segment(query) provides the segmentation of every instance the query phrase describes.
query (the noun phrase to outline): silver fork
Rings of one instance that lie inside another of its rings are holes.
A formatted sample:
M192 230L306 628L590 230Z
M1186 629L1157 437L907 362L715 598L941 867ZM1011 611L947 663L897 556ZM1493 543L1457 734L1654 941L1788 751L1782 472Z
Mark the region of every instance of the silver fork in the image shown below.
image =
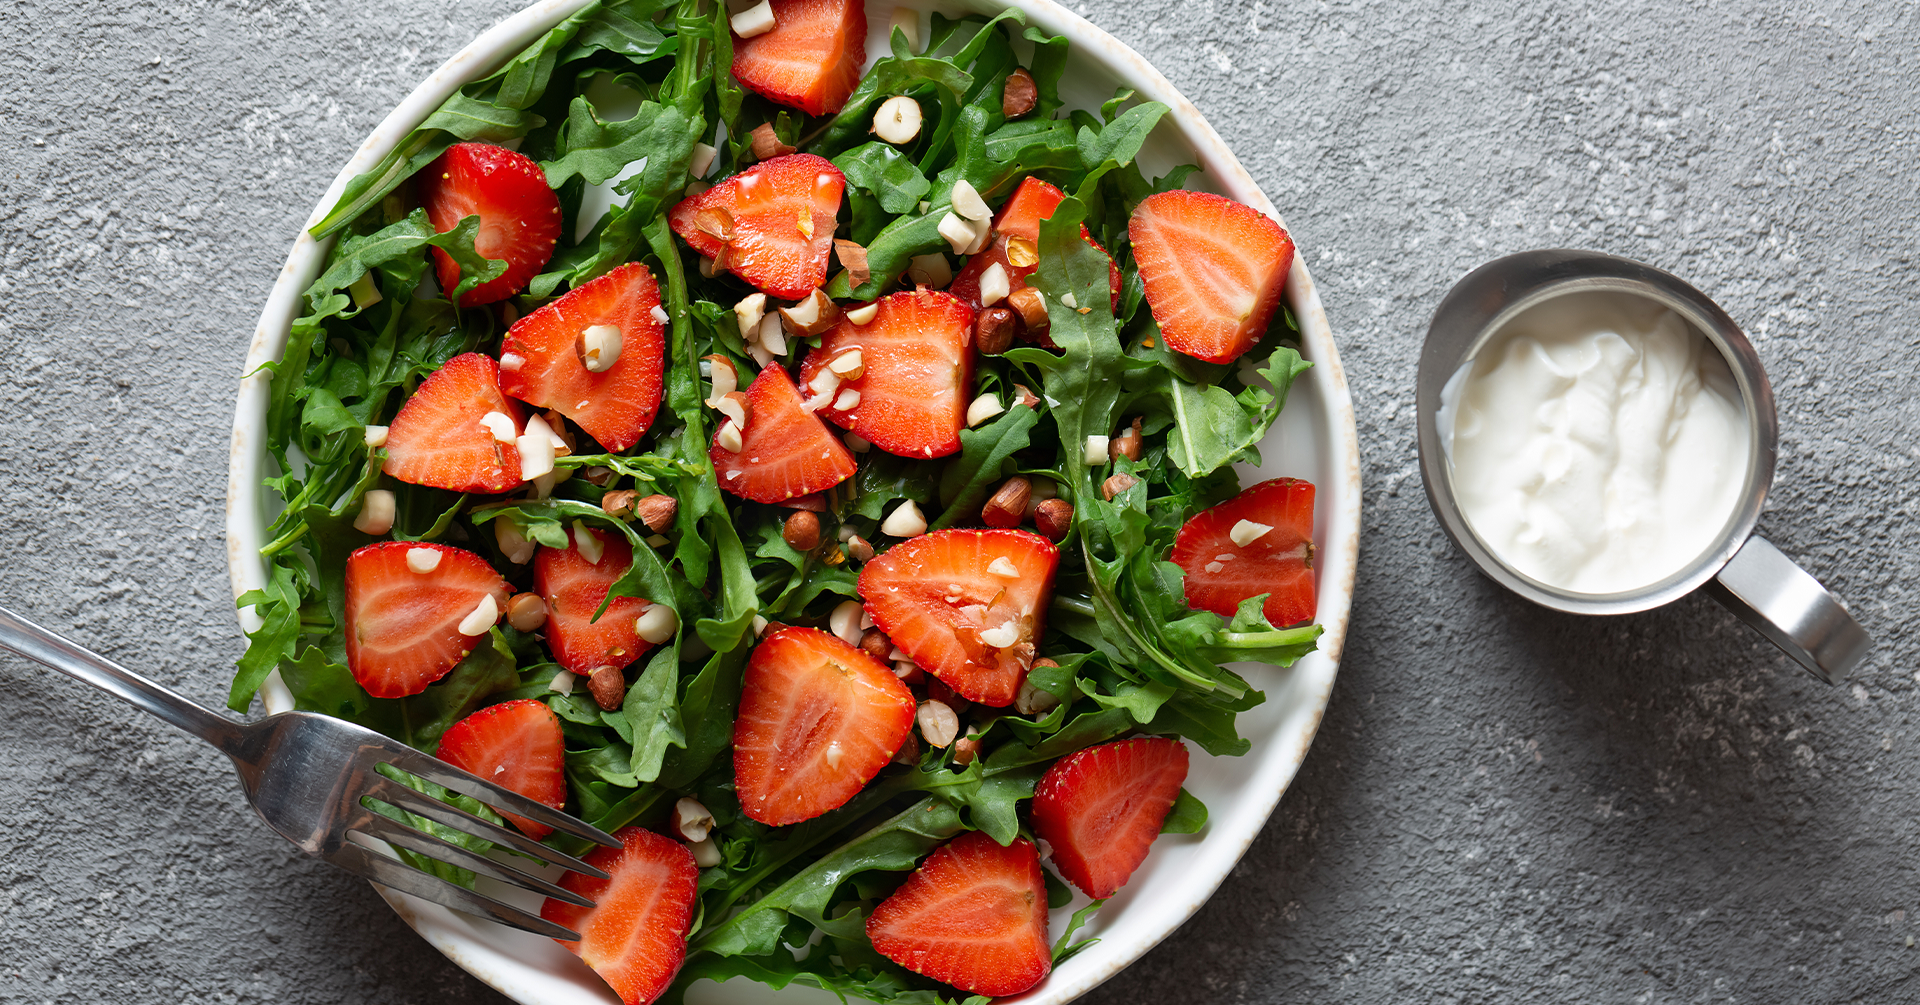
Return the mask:
M286 712L248 724L231 721L0 606L0 647L85 681L211 743L233 760L249 803L269 827L310 854L386 887L534 934L573 941L580 937L569 929L414 868L348 838L353 834L371 838L544 895L588 908L592 902L528 872L485 857L375 812L365 804L370 799L511 849L546 864L604 880L607 874L583 861L427 795L376 772L383 764L569 835L608 847L620 847L620 841L576 818L484 780L373 731L342 720L307 712Z

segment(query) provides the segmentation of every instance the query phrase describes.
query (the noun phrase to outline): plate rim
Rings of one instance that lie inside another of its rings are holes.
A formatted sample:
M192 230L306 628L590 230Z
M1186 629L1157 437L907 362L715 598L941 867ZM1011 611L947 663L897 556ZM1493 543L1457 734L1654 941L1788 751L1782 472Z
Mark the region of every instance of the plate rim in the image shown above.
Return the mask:
M1149 929L1122 941L1110 939L1065 964L1038 988L1014 998L1026 1005L1065 1005L1129 966L1178 928L1209 899L1265 827L1281 796L1297 774L1325 713L1346 640L1359 550L1361 484L1357 429L1349 389L1317 286L1297 246L1285 288L1313 368L1307 371L1329 440L1328 464L1338 485L1322 487L1324 525L1318 529L1320 650L1293 665L1312 698L1288 713L1306 720L1269 734L1276 743L1259 761L1258 788L1241 799L1252 826L1206 835L1214 843L1203 870L1188 872L1196 896L1162 906ZM299 231L257 322L239 383L229 453L225 541L233 596L265 586L264 564L257 554L264 541L263 428L271 374L260 367L280 357L303 290L317 274L332 241L316 241L307 230L333 206L349 181L377 162L464 83L489 72L592 0L539 0L485 30L432 72L383 118L332 181ZM1173 111L1161 122L1178 130L1192 147L1193 159L1215 187L1286 225L1271 201L1197 107L1145 58L1098 26L1052 0L1010 2L909 0L906 5L924 11L987 13L1018 5L1032 26L1067 37L1071 48L1104 64L1149 99L1163 101ZM476 954L465 923L442 908L376 887L404 921L457 966L505 994L522 1002L553 1001ZM261 690L268 713L292 708L291 697L275 670ZM237 611L242 630L255 631L261 622L250 608ZM1290 732L1298 737L1291 750L1279 744Z

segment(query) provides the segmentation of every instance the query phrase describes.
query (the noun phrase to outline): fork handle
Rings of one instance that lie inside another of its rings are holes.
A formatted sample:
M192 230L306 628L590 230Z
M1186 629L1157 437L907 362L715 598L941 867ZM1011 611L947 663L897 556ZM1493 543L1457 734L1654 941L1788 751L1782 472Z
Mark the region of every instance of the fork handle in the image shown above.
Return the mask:
M44 664L97 687L202 739L225 751L231 751L240 738L242 726L55 633L34 624L10 610L0 606L0 647Z

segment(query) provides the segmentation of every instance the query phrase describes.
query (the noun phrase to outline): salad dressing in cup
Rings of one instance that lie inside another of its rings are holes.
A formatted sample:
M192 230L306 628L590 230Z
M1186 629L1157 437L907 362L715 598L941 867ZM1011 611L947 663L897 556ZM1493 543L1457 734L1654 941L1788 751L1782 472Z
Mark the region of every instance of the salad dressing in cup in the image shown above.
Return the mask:
M1652 266L1597 252L1550 250L1517 254L1482 266L1455 285L1434 314L1416 378L1420 464L1429 500L1448 535L1492 579L1535 603L1573 614L1625 614L1659 607L1702 586L1825 682L1845 675L1872 646L1864 630L1819 583L1753 530L1773 475L1778 427L1770 387L1752 346L1724 311L1693 287Z

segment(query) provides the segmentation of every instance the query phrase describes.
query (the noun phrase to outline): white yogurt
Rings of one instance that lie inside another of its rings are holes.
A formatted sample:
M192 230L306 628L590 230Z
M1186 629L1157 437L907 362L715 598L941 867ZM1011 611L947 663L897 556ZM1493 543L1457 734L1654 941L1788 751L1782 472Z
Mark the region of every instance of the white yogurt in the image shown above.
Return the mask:
M1545 584L1575 593L1608 594L1646 587L1684 568L1716 542L1742 497L1749 466L1748 425L1729 366L1709 342L1676 314L1654 301L1628 294L1584 293L1556 297L1524 311L1505 324L1446 384L1437 421L1459 508L1476 535L1506 565Z

